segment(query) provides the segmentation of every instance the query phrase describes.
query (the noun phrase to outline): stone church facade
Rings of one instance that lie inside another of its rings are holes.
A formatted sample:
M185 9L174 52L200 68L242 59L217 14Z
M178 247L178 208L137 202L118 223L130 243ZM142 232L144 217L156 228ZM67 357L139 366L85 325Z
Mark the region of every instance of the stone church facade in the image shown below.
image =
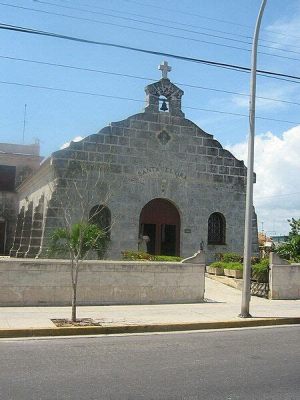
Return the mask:
M115 122L78 142L72 142L68 148L55 152L41 165L39 169L18 188L19 209L13 246L9 254L19 257L46 257L49 243L49 237L56 227L63 226L64 209L68 209L73 223L79 220L81 206L74 195L67 194L71 182L84 202L85 211L91 216L91 211L101 207L102 221L109 230L110 242L107 257L119 259L123 250L137 250L143 238L148 237L146 246L150 253L188 257L202 246L206 252L209 260L213 260L216 253L237 252L242 254L243 250L246 181L246 168L243 161L237 159L214 138L185 117L181 107L183 91L168 79L166 71L162 66L163 78L146 87L146 107L144 111L119 122ZM253 222L253 251L257 252L257 228L255 212Z

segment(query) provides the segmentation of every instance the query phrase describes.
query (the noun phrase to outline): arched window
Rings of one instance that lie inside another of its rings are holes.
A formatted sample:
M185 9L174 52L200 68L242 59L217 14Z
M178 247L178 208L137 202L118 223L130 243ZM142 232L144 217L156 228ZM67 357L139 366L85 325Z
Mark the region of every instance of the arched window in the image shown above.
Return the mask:
M97 249L98 257L99 259L103 259L107 252L110 240L111 224L111 213L108 207L104 205L96 205L90 210L89 217L89 222L98 226L105 232L105 236L101 242L101 246Z
M208 220L208 244L213 245L221 245L225 244L226 230L226 221L224 216L220 213L215 213L211 214Z
M109 209L109 208L104 205L96 205L90 210L89 217L89 222L94 224L98 226L106 232L107 239L108 238L110 238L111 222L111 213Z

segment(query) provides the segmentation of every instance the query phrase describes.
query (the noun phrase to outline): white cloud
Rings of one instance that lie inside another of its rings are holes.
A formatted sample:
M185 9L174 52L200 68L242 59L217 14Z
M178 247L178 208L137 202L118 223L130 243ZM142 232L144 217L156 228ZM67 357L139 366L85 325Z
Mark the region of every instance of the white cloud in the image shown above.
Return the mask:
M262 110L266 111L282 109L286 107L288 104L280 101L273 101L276 100L295 101L295 92L297 95L297 87L293 87L285 85L281 83L277 86L267 86L262 87L259 85L257 89L256 103L256 107L258 111ZM232 105L249 110L249 96L244 96L235 95L231 97Z
M77 136L75 137L70 141L63 144L60 148L61 149L63 149L69 147L69 146L72 140L72 142L77 142L82 140L84 138L81 136Z
M256 105L257 109L270 109L279 108L283 106L283 103L271 101L273 100L263 99L256 97ZM234 95L231 100L234 106L236 106L240 108L244 108L249 109L249 98L250 97ZM261 97L277 98L279 98L275 96L271 96L264 94L265 95Z
M257 182L254 186L254 200L259 222L264 222L264 229L268 231L276 231L276 234L288 233L289 227L286 221L290 217L300 218L300 125L283 133L282 137L276 136L271 132L256 136L255 143L255 170L257 178ZM247 161L247 143L241 143L226 147L238 158Z
M297 38L299 41L300 22L300 18L299 11L296 11L290 19L281 19L276 21L272 24L268 26L265 30L268 34L267 39L275 43L268 43L268 46L273 47L274 50L279 49L291 50L295 51L295 47L297 47ZM297 54L290 53L290 57L296 57L297 59Z

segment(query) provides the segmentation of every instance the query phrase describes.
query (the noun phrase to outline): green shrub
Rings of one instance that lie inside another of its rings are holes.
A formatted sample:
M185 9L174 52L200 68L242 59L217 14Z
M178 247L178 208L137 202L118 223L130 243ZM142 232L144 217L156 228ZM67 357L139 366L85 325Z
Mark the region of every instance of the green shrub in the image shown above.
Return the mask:
M224 268L234 270L243 270L243 264L239 262L228 262L226 263Z
M151 256L154 258L154 261L171 262L179 262L183 259L180 257L172 256L160 255Z
M210 267L217 268L224 268L222 269L226 268L226 263L225 263L221 261L217 261L212 263L208 266Z
M266 268L266 270L268 269L269 265L269 258L263 258L263 260L262 258L258 264L259 265L260 265L265 268Z
M257 281L258 282L264 283L268 282L269 264L269 260L267 259L262 259L259 263L252 265L251 268L252 279Z
M263 258L260 262L253 265L252 266L252 271L259 273L263 273L268 271L269 269L269 261L266 257L264 260Z
M122 256L123 260L134 261L151 261L172 262L179 262L183 259L181 257L162 255L151 255L145 252L136 251L132 250L127 250L122 252Z
M149 254L145 252L141 252L132 250L125 250L127 251L123 251L122 254L123 260L134 261L153 261L154 257L154 256Z
M241 262L242 256L236 253L230 252L232 253L222 253L218 254L219 260L227 263L230 262L236 262L240 263Z

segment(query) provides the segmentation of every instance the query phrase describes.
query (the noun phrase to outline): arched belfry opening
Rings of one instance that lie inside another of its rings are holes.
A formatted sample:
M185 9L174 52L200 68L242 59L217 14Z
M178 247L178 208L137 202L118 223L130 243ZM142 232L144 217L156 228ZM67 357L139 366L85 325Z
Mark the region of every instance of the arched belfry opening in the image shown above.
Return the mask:
M146 103L145 112L150 113L168 113L172 116L184 117L181 107L181 99L184 93L181 89L172 83L168 77L168 72L170 72L171 68L165 60L158 68L162 72L162 77L159 81L149 85L145 87L146 97Z
M180 256L180 216L176 206L168 200L160 198L156 198L147 203L143 208L140 215L140 235L149 237L149 240L147 244L147 252L151 254L159 255Z
M168 99L164 96L160 96L159 101L159 111L162 112L168 112L169 110L169 104Z

